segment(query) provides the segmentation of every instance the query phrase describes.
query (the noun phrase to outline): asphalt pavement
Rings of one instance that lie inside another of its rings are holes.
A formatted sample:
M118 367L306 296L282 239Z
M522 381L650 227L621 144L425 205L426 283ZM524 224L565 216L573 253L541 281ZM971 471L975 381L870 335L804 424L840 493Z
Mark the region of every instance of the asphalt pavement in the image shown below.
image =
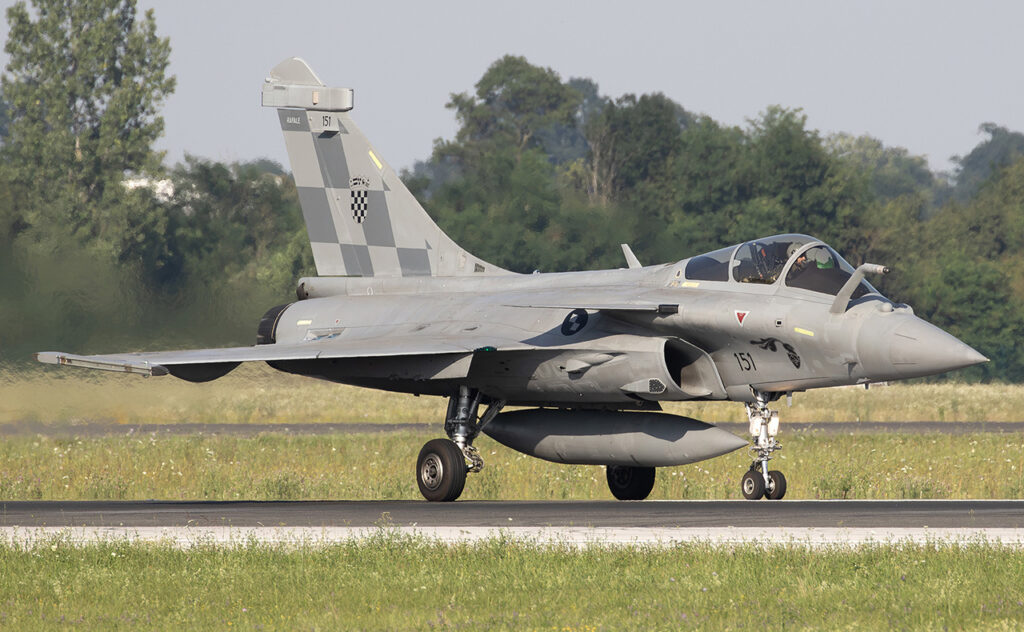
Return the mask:
M631 502L607 501L459 501L451 503L431 503L424 501L232 501L226 502L128 501L34 501L0 502L0 527L216 527L372 527L376 526L421 527L726 528L730 527L789 528L917 528L1024 529L1024 500L770 501L738 501L653 501Z

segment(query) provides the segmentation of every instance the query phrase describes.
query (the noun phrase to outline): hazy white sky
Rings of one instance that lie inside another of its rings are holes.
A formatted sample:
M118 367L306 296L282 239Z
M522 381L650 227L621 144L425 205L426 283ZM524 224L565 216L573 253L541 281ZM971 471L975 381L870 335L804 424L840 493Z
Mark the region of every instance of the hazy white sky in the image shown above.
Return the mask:
M355 118L382 155L398 169L429 156L434 138L451 138L456 128L452 113L444 107L450 93L470 90L491 62L509 52L555 70L563 77L592 77L607 96L660 91L689 109L730 124L743 124L771 104L804 108L811 126L826 134L839 131L870 135L926 156L934 169L949 169L949 156L967 153L980 139L977 126L986 120L1024 131L1024 86L1020 63L1024 58L1024 5L1015 2L869 1L847 2L717 2L525 1L490 3L477 0L418 2L140 0L140 7L155 9L159 31L172 39L172 64L179 86L165 106L166 136L160 143L172 164L186 152L226 162L268 157L288 165L275 114L259 106L259 90L268 70L285 57L303 56L326 83L355 88ZM0 34L6 40L6 20Z

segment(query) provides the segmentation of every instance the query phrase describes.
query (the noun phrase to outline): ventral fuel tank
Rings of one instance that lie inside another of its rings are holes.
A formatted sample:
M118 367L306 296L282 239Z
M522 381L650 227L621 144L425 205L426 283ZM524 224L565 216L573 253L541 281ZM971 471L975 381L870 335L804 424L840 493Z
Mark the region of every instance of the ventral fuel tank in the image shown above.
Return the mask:
M719 456L748 445L747 441L712 425L690 418L661 413L587 410L530 409L502 413L483 428L483 432L505 446L529 455L557 463L654 467L682 465Z

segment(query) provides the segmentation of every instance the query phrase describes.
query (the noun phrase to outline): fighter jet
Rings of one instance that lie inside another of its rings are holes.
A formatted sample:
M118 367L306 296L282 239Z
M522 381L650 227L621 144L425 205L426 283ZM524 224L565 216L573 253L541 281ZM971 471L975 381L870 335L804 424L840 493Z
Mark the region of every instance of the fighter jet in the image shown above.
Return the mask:
M362 387L449 398L443 437L425 443L415 467L418 487L428 501L453 501L459 497L469 475L485 466L474 441L482 432L516 451L558 463L604 465L610 492L620 500L642 500L652 491L657 468L692 463L749 446L753 462L741 481L743 497L781 499L786 493L786 476L767 465L779 447L779 415L770 404L794 392L932 375L987 361L985 357L953 336L915 316L911 307L884 298L864 277L889 272L884 266L866 263L854 268L828 245L808 235L786 234L762 238L670 263L643 267L625 244L625 269L560 273L514 274L463 250L438 227L352 121L353 90L326 86L302 59L291 58L274 67L262 88L262 104L277 109L318 274L298 281L296 302L270 308L258 323L254 347L83 356L60 352L37 353L40 362L204 382L221 377L243 362L265 362L277 370ZM750 441L698 420L661 413L661 401L723 400L745 404Z

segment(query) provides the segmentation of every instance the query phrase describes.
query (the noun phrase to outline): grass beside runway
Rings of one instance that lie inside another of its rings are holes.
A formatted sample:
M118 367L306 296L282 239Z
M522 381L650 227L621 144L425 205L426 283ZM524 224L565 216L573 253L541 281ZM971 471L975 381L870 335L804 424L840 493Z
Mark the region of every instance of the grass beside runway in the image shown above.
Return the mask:
M439 397L419 397L349 387L277 372L260 363L247 363L221 379L205 384L192 384L169 377L152 379L79 369L36 366L0 369L0 424L35 423L62 425L89 422L136 424L145 423L208 423L419 422L442 423L447 403ZM778 404L784 422L871 421L1024 421L1024 390L1015 385L897 384L883 387L827 389L795 394L792 408L783 401ZM747 420L742 405L735 402L666 404L666 411L711 422Z
M0 440L0 500L206 499L210 500L341 499L366 500L421 499L413 475L417 453L431 434L402 433L295 436L269 433L250 438L212 435L132 436L58 439L25 435ZM867 434L828 436L801 433L781 436L784 448L770 464L789 478L789 499L841 498L856 499L951 498L955 499L1024 498L1024 434L915 435ZM503 500L610 499L602 467L554 465L510 450L483 436L477 442L486 462L483 472L469 476L462 499ZM742 450L715 459L676 468L660 468L652 499L739 499L739 481L751 461Z
M1024 627L1024 552L977 543L965 546L943 545L867 546L854 549L813 550L797 547L714 547L694 543L664 548L594 547L576 549L495 539L473 544L444 545L382 529L367 540L333 544L205 546L178 549L168 545L119 542L74 546L59 538L24 547L0 546L0 629L34 630L70 626L77 630L152 629L326 629L390 630L487 629L580 631L617 630L843 629L1008 630Z

